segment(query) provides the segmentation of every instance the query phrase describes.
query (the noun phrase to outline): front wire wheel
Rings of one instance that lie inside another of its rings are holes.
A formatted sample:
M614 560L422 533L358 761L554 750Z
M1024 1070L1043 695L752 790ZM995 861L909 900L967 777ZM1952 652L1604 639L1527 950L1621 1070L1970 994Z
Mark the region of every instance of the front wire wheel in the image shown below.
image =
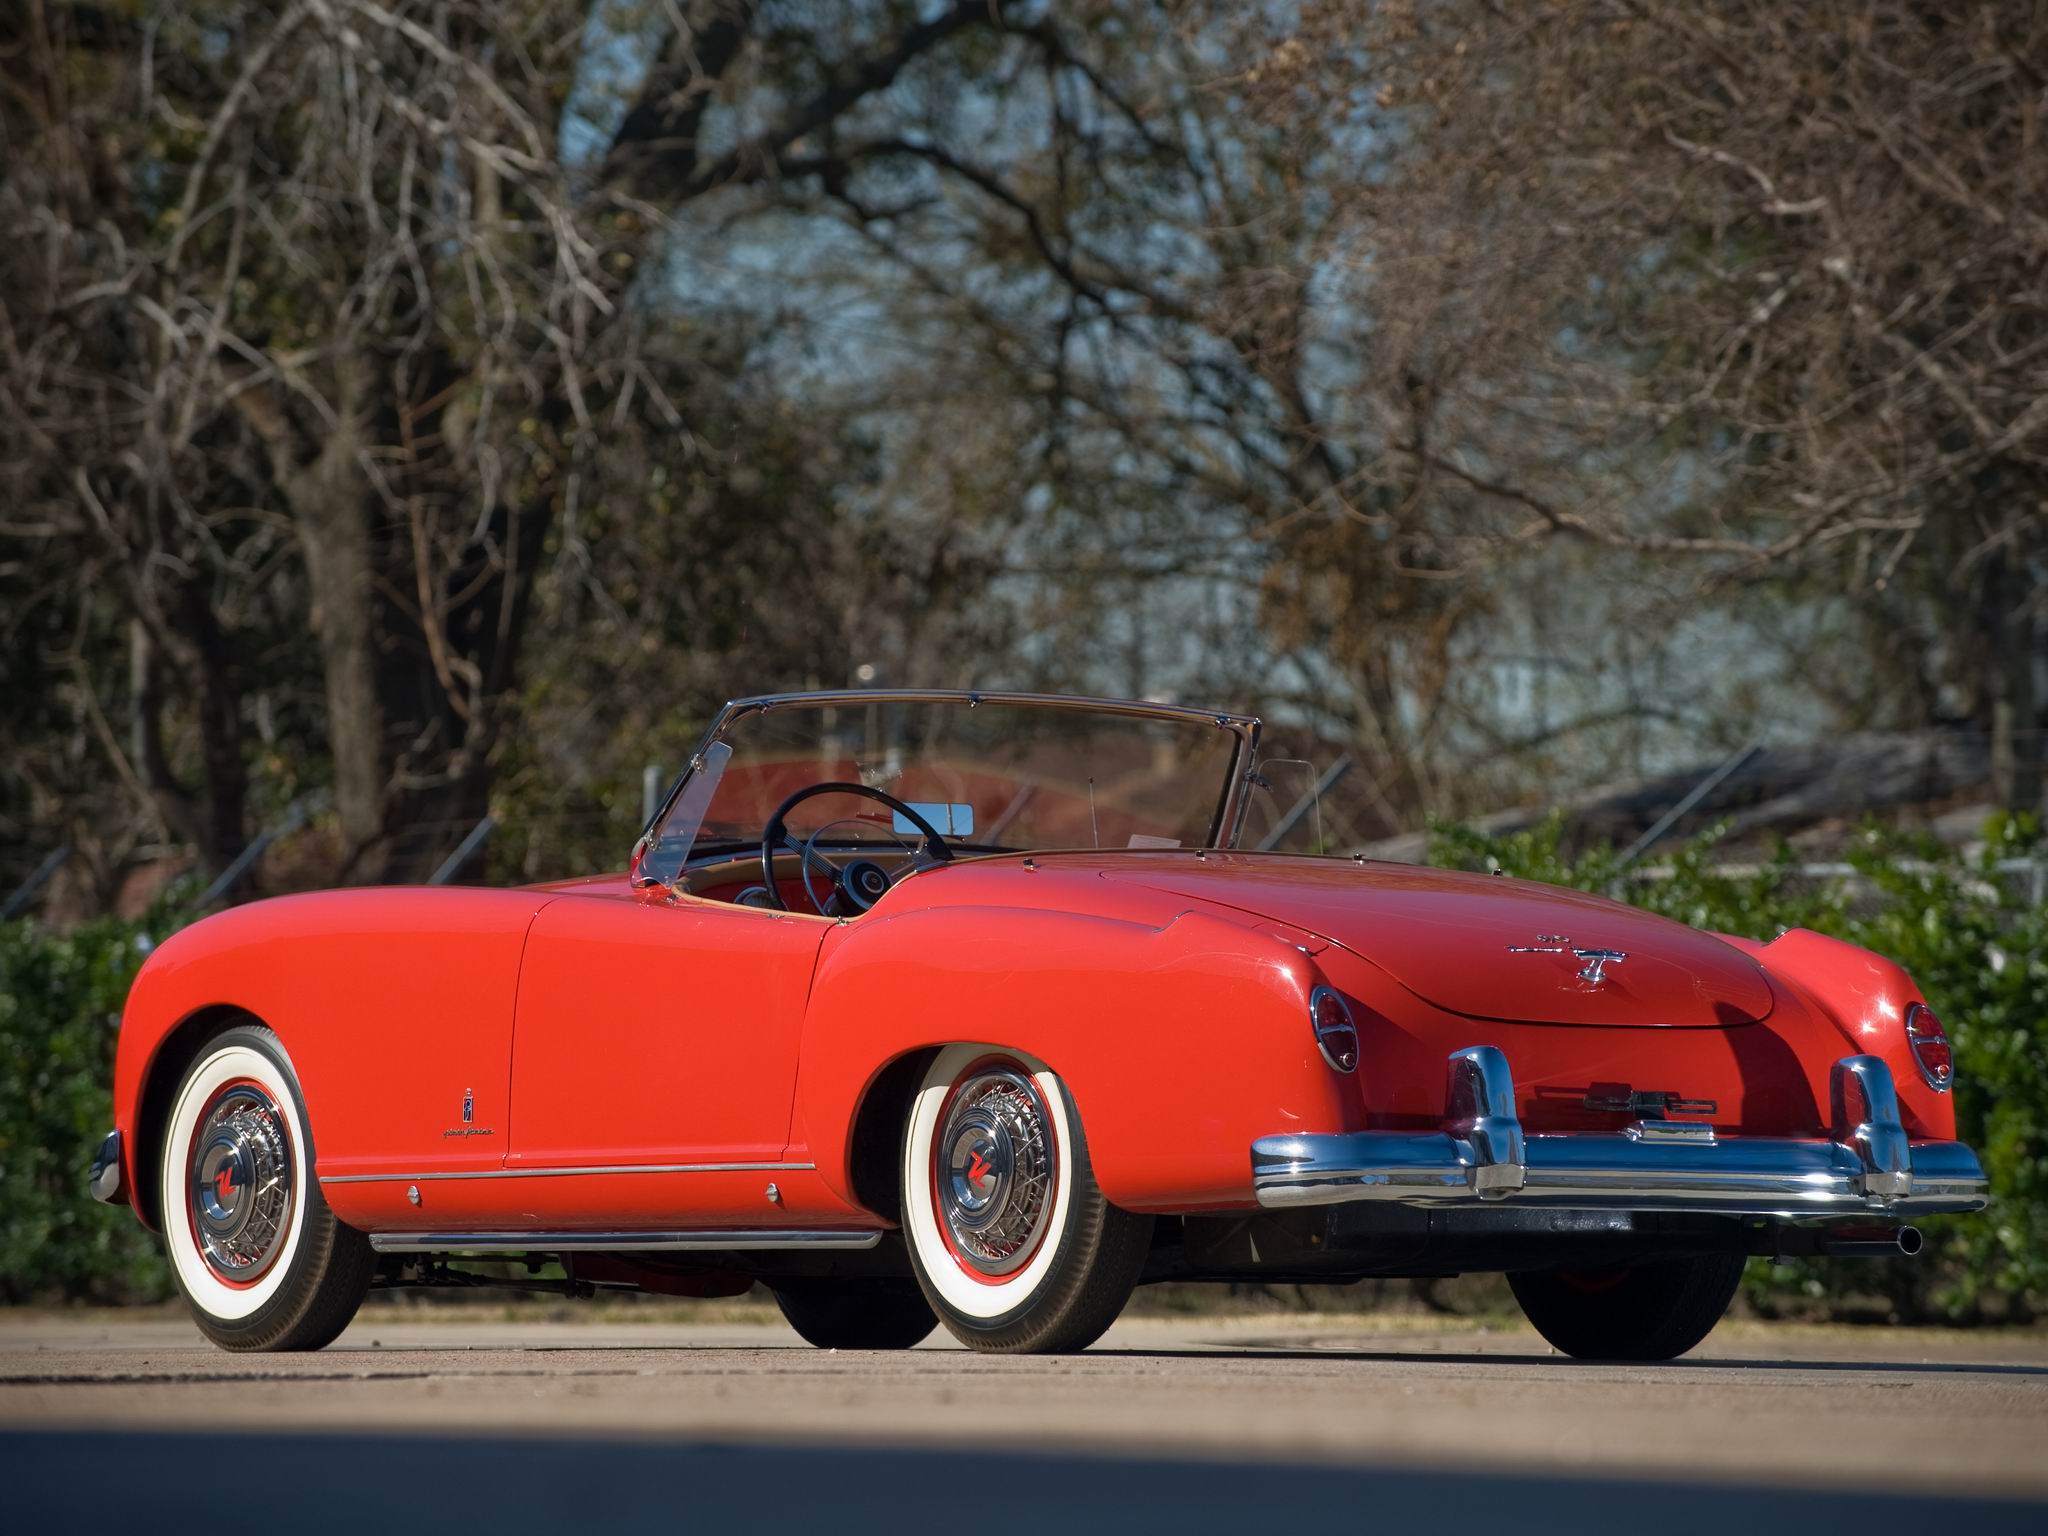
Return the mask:
M916 1279L941 1322L968 1347L985 1352L1056 1353L1082 1350L1110 1326L1129 1298L1149 1250L1153 1219L1120 1210L1106 1201L1094 1180L1079 1116L1063 1083L1039 1061L994 1047L955 1044L938 1052L913 1100L903 1146L904 1229Z
M800 1337L816 1347L838 1350L897 1350L913 1348L932 1332L938 1321L921 1291L910 1280L897 1277L882 1280L790 1281L774 1285L774 1296L787 1322Z
M158 1160L158 1203L172 1273L205 1336L232 1351L314 1350L333 1340L352 1318L368 1289L375 1261L366 1236L336 1221L312 1176L312 1147L295 1073L276 1035L253 1023L231 1028L210 1041L187 1072L174 1101Z

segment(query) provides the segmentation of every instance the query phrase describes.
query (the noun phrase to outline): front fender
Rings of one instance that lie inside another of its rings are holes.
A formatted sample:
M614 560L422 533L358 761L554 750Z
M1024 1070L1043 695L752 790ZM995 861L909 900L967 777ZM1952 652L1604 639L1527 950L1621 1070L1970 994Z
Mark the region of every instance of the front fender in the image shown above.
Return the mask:
M157 1128L150 1120L165 1079L182 1071L199 1037L245 1013L275 1031L295 1066L321 1172L495 1165L503 1159L503 1136L451 1141L443 1131L459 1119L465 1090L473 1089L477 1124L508 1127L510 1039L519 960L533 915L555 897L548 892L401 888L324 892L251 903L197 922L163 942L140 970L124 1008L114 1075L114 1119L122 1135L124 1171L131 1192L148 1190ZM135 1207L147 1220L150 1203L139 1197Z
M853 1122L865 1093L890 1061L922 1048L964 1041L1009 1047L1040 1059L1066 1082L1080 1113L1097 1182L1112 1203L1137 1211L1255 1208L1247 1149L1254 1138L1289 1129L1355 1128L1360 1122L1355 1082L1323 1064L1308 1022L1307 997L1320 977L1311 958L1279 939L1195 909L1160 925L1050 911L994 907L946 907L872 918L836 931L822 957L806 1019L796 1104L797 1128L833 1192L855 1204L849 1168Z

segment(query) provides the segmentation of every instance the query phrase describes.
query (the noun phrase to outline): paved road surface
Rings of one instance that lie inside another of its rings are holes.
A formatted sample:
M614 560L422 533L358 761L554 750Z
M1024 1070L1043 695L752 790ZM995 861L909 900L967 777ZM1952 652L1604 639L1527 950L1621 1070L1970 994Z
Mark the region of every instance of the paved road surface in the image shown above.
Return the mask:
M777 1324L428 1322L370 1313L334 1348L312 1356L228 1356L205 1347L185 1322L104 1314L0 1315L0 1507L7 1530L200 1531L250 1526L284 1532L374 1531L396 1517L429 1536L493 1526L581 1533L648 1521L660 1529L874 1531L1247 1531L1335 1519L1347 1533L1450 1519L1513 1531L1630 1527L1669 1532L1954 1529L1958 1514L1998 1530L2048 1530L2048 1338L1726 1326L1688 1361L1661 1367L1590 1366L1555 1357L1528 1331L1450 1332L1419 1322L1129 1320L1080 1358L994 1359L935 1344L898 1355L811 1351Z

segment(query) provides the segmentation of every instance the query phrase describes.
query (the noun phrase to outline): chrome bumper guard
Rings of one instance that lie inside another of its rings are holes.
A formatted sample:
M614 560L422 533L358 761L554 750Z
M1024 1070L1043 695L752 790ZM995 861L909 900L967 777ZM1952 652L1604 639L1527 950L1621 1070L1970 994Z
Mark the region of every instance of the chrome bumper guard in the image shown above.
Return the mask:
M1419 1206L1460 1206L1482 1201L1562 1209L1700 1212L1786 1217L1975 1211L1986 1205L1987 1180L1974 1153L1958 1141L1910 1141L1901 1125L1894 1081L1884 1061L1866 1054L1842 1058L1831 1070L1832 1139L1719 1138L1706 1123L1645 1119L1618 1133L1526 1135L1516 1114L1513 1076L1502 1051L1477 1045L1451 1054L1443 1129L1425 1133L1381 1132L1269 1136L1251 1144L1253 1184L1260 1205L1271 1209L1369 1200Z

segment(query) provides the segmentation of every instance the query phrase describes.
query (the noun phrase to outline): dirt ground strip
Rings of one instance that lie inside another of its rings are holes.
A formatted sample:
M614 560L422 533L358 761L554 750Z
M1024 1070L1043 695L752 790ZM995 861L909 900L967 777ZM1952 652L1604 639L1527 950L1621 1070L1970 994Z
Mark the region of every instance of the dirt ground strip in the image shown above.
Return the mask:
M1372 1498L1424 1497L1450 1473L1477 1499L1534 1478L1566 1513L1588 1501L1686 1489L1696 1513L1737 1499L1731 1518L1792 1514L1788 1495L1879 1498L1878 1509L1903 1516L1924 1497L2021 1500L2035 1529L2048 1526L2048 1335L1726 1326L1691 1358L1665 1367L1586 1365L1554 1355L1528 1330L1443 1327L1424 1319L1126 1320L1086 1355L1064 1358L975 1357L941 1339L900 1354L813 1351L776 1323L421 1319L393 1312L368 1312L334 1348L310 1356L235 1356L209 1349L182 1319L71 1312L0 1315L0 1467L17 1456L55 1467L112 1437L128 1460L242 1458L267 1434L281 1459L399 1467L425 1444L538 1474L543 1446L655 1446L701 1458L714 1445L737 1456L772 1448L785 1472L792 1449L865 1468L900 1460L932 1490L973 1474L992 1447L1061 1468L1062 1487L1140 1471L1181 1493L1186 1469L1238 1479L1201 1498L1198 1525L1230 1508L1230 1488L1273 1488L1271 1472L1288 1467L1349 1504L1348 1477L1374 1478ZM673 1457L650 1472L650 1490L672 1486Z

